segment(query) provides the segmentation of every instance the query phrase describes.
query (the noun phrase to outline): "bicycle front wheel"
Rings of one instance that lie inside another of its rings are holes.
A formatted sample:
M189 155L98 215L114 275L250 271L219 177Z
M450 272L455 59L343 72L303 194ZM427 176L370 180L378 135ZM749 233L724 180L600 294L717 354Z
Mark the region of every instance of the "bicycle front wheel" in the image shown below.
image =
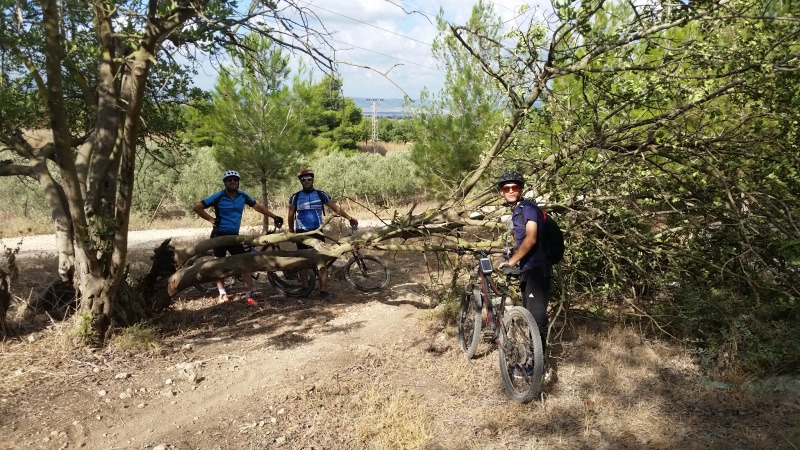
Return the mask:
M292 297L306 297L313 291L316 280L316 275L314 269L301 269L297 271L285 271L267 272L267 277L270 284L277 289L286 295Z
M516 306L506 312L503 322L503 335L500 342L501 344L498 352L501 377L507 393L512 400L521 403L528 403L540 394L544 370L544 354L539 331L534 318L528 310L522 307Z
M478 346L481 334L481 295L479 289L468 289L462 296L459 313L458 334L459 345L467 358L470 359L474 357Z
M358 289L364 291L374 291L382 289L389 283L390 277L390 272L388 266L378 257L371 255L357 255L348 261L344 269L345 273L345 277L349 283Z
M208 281L210 282L198 283L193 287L205 296L214 296L218 294L218 290L215 281ZM209 255L202 254L191 257L184 265L188 267L201 262L207 259ZM226 290L231 289L234 285L236 281L236 277L226 277L223 281L223 285Z

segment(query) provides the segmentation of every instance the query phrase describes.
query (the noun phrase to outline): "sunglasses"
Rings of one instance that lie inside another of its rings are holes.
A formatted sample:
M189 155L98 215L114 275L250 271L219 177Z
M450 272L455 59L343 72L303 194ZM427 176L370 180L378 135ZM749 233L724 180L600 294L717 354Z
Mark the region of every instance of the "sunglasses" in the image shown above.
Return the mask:
M237 178L227 178L223 181L228 182L238 182L241 181Z
M520 192L521 189L519 185L513 184L509 184L508 185L504 185L501 189L503 193L516 193Z
M309 181L314 179L313 177L309 176L304 176L299 178L301 182L304 181Z

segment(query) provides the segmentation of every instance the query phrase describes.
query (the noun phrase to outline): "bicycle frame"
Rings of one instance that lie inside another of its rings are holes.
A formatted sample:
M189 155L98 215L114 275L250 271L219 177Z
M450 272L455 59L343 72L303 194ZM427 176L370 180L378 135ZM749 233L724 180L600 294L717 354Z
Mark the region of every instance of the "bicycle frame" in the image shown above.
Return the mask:
M476 254L480 257L475 270L471 275L471 280L474 291L476 282L479 281L481 295L476 294L476 298L482 299L482 315L486 322L489 328L485 334L483 339L494 341L502 338L502 333L498 333L502 328L503 314L505 310L505 303L508 292L508 286L499 287L492 275L494 272L489 255L490 251L480 251ZM497 303L493 300L500 298Z

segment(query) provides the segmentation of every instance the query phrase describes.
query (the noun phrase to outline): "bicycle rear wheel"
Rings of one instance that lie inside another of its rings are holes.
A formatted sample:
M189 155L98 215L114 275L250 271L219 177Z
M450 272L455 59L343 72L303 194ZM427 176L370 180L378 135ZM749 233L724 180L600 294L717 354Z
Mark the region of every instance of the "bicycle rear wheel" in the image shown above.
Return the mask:
M218 290L215 281L211 281L207 282L199 283L193 287L205 296L213 296L218 294ZM205 253L191 257L184 266L189 267L195 264L201 263L211 257ZM236 277L226 277L223 281L223 285L226 290L232 288L236 281Z
M378 257L371 255L363 255L357 254L348 261L344 269L345 273L345 278L355 287L363 291L374 291L382 289L389 283L390 273L388 266Z
M481 295L479 289L468 290L462 295L459 314L458 335L459 345L467 358L470 359L474 357L480 340L481 332Z
M518 306L512 308L505 313L500 347L498 352L501 377L507 393L512 400L521 403L528 403L540 394L544 370L544 354L539 331L533 316L527 309Z
M301 269L297 271L285 271L267 272L267 277L270 284L277 289L286 295L292 297L306 297L313 291L316 280L316 272L312 269Z

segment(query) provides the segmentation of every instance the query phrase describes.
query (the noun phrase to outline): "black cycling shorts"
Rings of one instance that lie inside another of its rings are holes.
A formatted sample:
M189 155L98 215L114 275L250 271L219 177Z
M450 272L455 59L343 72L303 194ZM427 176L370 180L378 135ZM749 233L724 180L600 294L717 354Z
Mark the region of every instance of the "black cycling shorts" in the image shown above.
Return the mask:
M308 236L314 238L322 242L326 241L325 240L325 236L318 232L316 233ZM298 250L309 249L313 249L313 247L302 243L297 242L297 248ZM303 233L307 232L307 230L296 230L296 233Z
M227 246L218 247L213 249L213 253L215 257L225 257L227 252L234 255L245 253L244 245L240 243ZM238 233L218 233L215 228L211 234L211 238L223 236L238 235Z

